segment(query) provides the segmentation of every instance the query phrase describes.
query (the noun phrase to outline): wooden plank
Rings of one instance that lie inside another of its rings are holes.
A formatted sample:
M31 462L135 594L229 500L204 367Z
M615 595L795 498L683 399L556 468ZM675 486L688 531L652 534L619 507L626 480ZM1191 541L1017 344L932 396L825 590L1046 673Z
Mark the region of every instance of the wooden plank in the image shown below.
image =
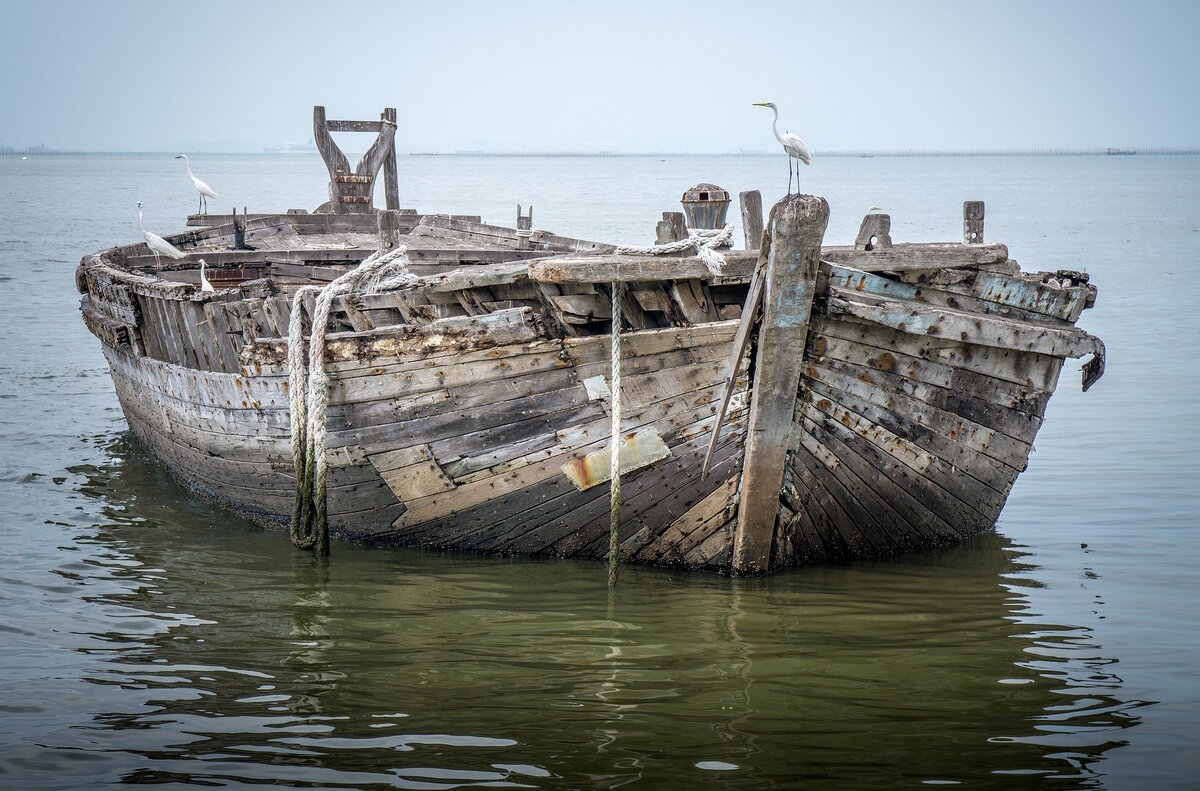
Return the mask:
M229 333L228 325L225 319L225 308L222 303L208 302L200 306L203 311L208 325L211 331L217 358L212 361L218 364L213 369L221 372L230 373L240 370L240 365L237 354L237 349Z
M545 451L531 454L526 458L496 467L498 474L488 479L479 479L481 484L488 484L497 496L488 501L488 507L480 512L489 526L494 526L504 513L515 514L527 510L531 504L545 500L542 494L535 500L531 492L514 487L508 477L532 464L555 461L560 465L565 461L602 447L608 443L607 416L598 415L585 421L576 421L575 425L553 430L559 443ZM628 427L632 432L648 426L656 427L662 436L673 442L674 426L680 418L698 426L693 430L680 430L679 436L692 443L704 439L693 432L703 432L703 422L711 413L711 408L680 409L678 397L667 396L662 402L636 411L628 416ZM539 478L528 485L541 485L542 481L560 496L577 491L566 476ZM447 504L456 511L453 522L457 526L465 526L464 520L470 513L471 504L458 499ZM416 536L450 527L443 519L425 525L407 529L406 534ZM643 475L657 475L651 471L662 469L664 465L658 465L647 471L631 476L630 481L640 481ZM664 463L667 467L686 466L685 460L677 459ZM572 502L586 502L590 496L582 498L569 498L566 507L573 508ZM510 502L505 492L519 498ZM603 490L593 489L599 492L598 497L604 494ZM628 509L623 508L623 514L629 515Z
M331 132L367 132L378 133L382 126L382 121L340 120L330 119L326 121L326 128Z
M182 341L177 324L172 319L167 307L170 300L148 295L145 299L152 312L152 316L148 321L159 328L159 338L164 342L166 349L164 361L185 366L186 362L182 347Z
M742 279L748 278L757 260L757 251L725 251L726 266L721 275L714 275L698 256L678 258L611 254L582 257L560 257L540 259L529 263L529 277L538 283L610 283L616 280L626 283L684 280L694 278L708 281Z
M880 299L862 296L853 300L837 297L830 298L829 309L832 314L850 315L910 334L950 338L968 343L1049 355L1057 357L1078 357L1097 353L1097 339L1076 327L1054 327L985 315L973 314L946 308L926 306L907 301Z
M857 456L876 471L872 474L866 468L859 474L881 486L881 491L888 490L882 482L889 481L908 493L913 501L937 516L954 537L961 538L991 526L995 521L982 516L930 478L915 475L910 468L897 462L877 447L835 421L826 418L817 424L809 420L805 425L824 446L832 448L847 463L854 464ZM910 520L913 525L923 524L927 529L936 523Z
M989 314L1011 319L1063 327L1070 323L1055 316L1022 307L1020 303L1028 298L1034 303L1050 289L1038 289L1033 284L1023 280L998 275L1021 290L1015 292L1006 290L991 293L998 299L990 299L972 294L968 280L965 288L946 287L941 289L930 283L917 284L826 263L822 268L830 273L829 295L851 300L862 294L895 299L948 308L974 314ZM971 279L993 274L972 270L941 270L938 274L956 274Z
M392 359L430 355L451 352L461 352L529 342L545 334L529 308L519 308L472 317L452 317L432 322L424 326L397 325L360 332L331 332L326 335L326 361L331 363L387 357ZM287 338L259 338L243 349L240 357L245 364L283 366L287 355Z
M709 481L700 481L696 462L704 445L694 438L672 445L672 460L622 479L622 541L645 527L657 533L678 514L684 513L734 472L740 443L733 440L722 445L718 467L719 474ZM562 556L604 557L608 546L608 531L602 517L607 513L606 497L599 496L583 503L564 500L562 504L573 507L558 510L553 521L541 517L542 509L537 510L538 520L544 524L536 529L520 531L517 537L504 545Z
M966 294L988 302L1050 317L1073 324L1086 308L1095 302L1096 288L1088 283L1067 279L1067 284L1048 273L1040 273L1011 275L991 270L954 270L904 272L899 274L900 280L914 285L959 294ZM1057 283L1045 282L1049 278Z
M889 247L870 250L859 250L852 247L829 247L822 250L822 260L869 272L985 266L1004 263L1008 258L1008 246L1000 244L917 243L901 243Z
M969 392L977 399L994 403L1030 415L1042 415L1051 393L1025 383L1018 384L998 377L984 375L935 361L912 356L891 348L883 349L860 340L850 340L827 333L828 325L820 324L820 335L815 322L811 333L808 353L812 359L836 361L874 371L897 374L945 389ZM885 331L895 337L895 332Z
M836 337L878 348L881 354L897 354L934 363L953 370L946 372L950 377L961 371L1050 393L1055 389L1062 366L1062 360L1051 356L975 345L948 338L913 335L875 324L835 317L815 317L814 334L819 345L821 336ZM888 359L880 358L880 370L894 369L897 373L921 379L920 371L908 364L904 366L889 365ZM965 387L954 384L942 385L952 389L974 393L982 385L976 380Z
M910 424L906 430L911 433L921 429L935 433L952 441L965 453L984 454L1019 471L1024 469L1031 446L1027 440L1015 439L1001 431L909 395L893 387L891 379L874 372L864 376L862 369L832 359L810 365L806 372L805 384L824 393L831 392L839 399L845 398L860 399L870 403L883 414L893 415L896 420ZM991 422L1003 425L1007 422L1002 417ZM1017 432L1028 438L1029 430ZM1036 432L1036 421L1029 428Z
M760 328L743 472L737 531L733 551L733 569L737 574L767 571L794 405L813 298L822 238L828 221L829 208L825 199L798 195L783 199L772 208L768 222L770 244L765 277L763 317Z
M737 489L741 476L734 474L718 486L710 493L673 521L651 542L643 546L634 557L644 561L656 561L668 554L683 539L735 506Z

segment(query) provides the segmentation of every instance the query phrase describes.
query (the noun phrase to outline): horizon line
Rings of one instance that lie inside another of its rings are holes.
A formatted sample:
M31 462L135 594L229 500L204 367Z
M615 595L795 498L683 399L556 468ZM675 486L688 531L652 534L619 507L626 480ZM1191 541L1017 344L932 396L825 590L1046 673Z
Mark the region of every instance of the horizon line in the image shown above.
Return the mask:
M1166 146L1123 146L1075 148L1039 147L1016 149L874 149L817 151L820 157L909 157L932 156L959 157L986 156L1081 156L1104 155L1200 155L1200 147ZM637 151L629 152L608 150L480 150L432 151L398 151L397 155L417 157L577 158L628 158L698 156L753 157L777 156L777 152L768 149L715 152L709 151ZM21 148L0 145L0 157L29 156L144 155L165 154L175 149L140 150L126 149L57 149L38 145ZM196 149L194 153L265 156L318 156L317 150L295 151Z

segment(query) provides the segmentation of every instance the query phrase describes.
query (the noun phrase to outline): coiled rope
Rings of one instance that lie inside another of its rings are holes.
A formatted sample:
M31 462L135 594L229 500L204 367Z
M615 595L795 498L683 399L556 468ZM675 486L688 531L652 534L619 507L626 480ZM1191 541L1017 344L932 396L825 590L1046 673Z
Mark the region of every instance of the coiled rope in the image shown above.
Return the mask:
M713 275L721 275L726 262L724 258L716 249L731 242L733 230L732 226L727 224L721 229L690 229L688 238L659 245L647 246L620 246L614 251L618 254L659 255L680 252L696 247L698 256Z
M352 293L374 294L413 285L419 279L408 271L408 260L404 246L392 250L375 252L356 267L324 286L301 286L294 295L289 320L288 350L290 423L294 467L297 483L289 534L294 545L302 549L313 549L319 555L329 554L329 542L326 498L328 377L324 365L326 330L332 301L335 297ZM316 297L311 317L307 361L305 357L303 330L303 310L308 296L315 293Z

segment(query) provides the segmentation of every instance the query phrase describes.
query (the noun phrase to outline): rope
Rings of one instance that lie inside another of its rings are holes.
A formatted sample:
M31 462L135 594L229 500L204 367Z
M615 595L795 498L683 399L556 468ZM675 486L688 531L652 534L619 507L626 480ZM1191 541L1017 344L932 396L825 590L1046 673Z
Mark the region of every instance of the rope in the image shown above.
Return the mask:
M621 502L620 487L621 406L620 397L620 333L622 285L618 280L611 283L612 300L611 339L611 416L610 443L610 527L608 584L610 588L616 585L618 576L620 507Z
M614 253L621 254L650 255L659 255L685 251L693 248L697 248L697 255L713 275L721 275L726 262L723 256L717 252L717 248L728 245L732 239L733 227L727 224L721 229L690 229L688 238L660 245L646 246L618 246Z
M388 251L378 251L324 287L302 286L294 294L289 321L288 351L290 423L294 467L297 483L289 534L294 545L302 549L314 549L320 556L329 554L326 493L328 378L324 365L326 329L333 298L351 293L373 294L410 286L418 280L408 270L406 247L400 246ZM307 361L305 360L303 330L303 309L308 296L315 293L316 297L311 317Z

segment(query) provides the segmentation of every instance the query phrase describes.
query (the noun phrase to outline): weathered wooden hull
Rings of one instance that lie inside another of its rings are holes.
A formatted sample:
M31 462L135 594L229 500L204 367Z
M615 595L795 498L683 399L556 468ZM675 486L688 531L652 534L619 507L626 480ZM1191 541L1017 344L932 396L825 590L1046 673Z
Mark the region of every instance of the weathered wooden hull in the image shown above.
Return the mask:
M333 535L357 540L494 553L601 558L608 554L611 380L606 283L615 278L629 283L622 359L621 546L623 560L737 572L897 552L950 542L992 527L1027 457L1065 358L1093 353L1092 380L1102 367L1103 345L1072 325L1096 293L1079 272L1023 276L1001 245L901 246L886 249L820 248L818 234L802 322L767 311L763 326L739 325L755 274L771 267L767 255L731 254L728 271L716 277L694 258L644 260L602 255L612 248L545 235L541 241L467 220L402 216L420 284L404 291L340 299L328 345L328 519ZM79 272L85 322L101 340L128 424L142 442L188 489L265 524L285 524L295 493L285 348L291 293L297 283L331 279L368 253L373 238L356 219L253 219L251 228L200 231L180 238L221 265L228 289L201 295L183 268L161 283L145 275L146 257L133 247L86 258ZM798 377L785 381L780 424L763 418L764 375L778 359ZM754 424L779 448L781 463L766 470L751 464ZM253 254L220 247L229 236L258 242ZM311 244L312 227L343 239L341 246ZM749 340L743 353L731 360L736 336ZM795 335L769 336L771 320ZM738 561L748 550L762 555L747 564Z
M328 520L335 535L362 540L501 553L602 557L607 553L609 496L606 465L601 476L582 462L608 447L608 339L592 338L547 339L453 352L365 356L330 364ZM700 471L724 381L724 361L736 321L696 327L648 331L629 341L636 354L624 362L622 395L627 435L622 474L624 551L632 560L727 568L745 421L745 375L737 377L734 407L723 424L711 471L702 478ZM234 373L205 372L106 347L105 352L128 424L144 445L192 491L261 522L282 523L290 512L294 495L286 369ZM600 394L583 382L599 377Z

